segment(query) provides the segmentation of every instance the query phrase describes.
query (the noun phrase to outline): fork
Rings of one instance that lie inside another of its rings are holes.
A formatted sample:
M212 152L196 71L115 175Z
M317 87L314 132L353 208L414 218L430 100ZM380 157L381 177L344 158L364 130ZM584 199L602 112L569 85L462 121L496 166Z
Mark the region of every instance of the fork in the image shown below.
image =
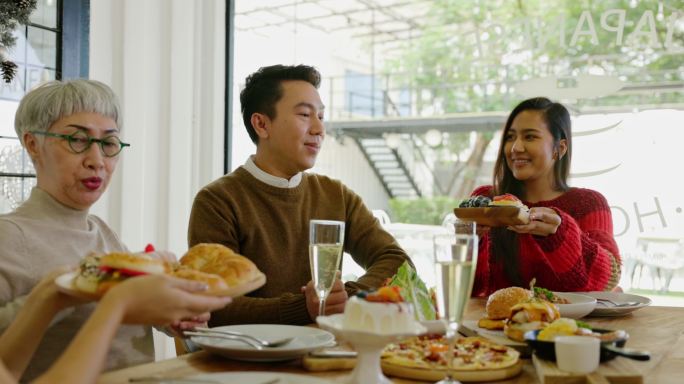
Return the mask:
M197 331L203 335L210 334L216 334L228 336L240 337L252 341L256 343L261 347L272 348L281 346L289 343L295 338L290 337L272 341L263 340L248 334L232 331L219 330L207 328L200 327L196 327L194 331Z
M625 307L638 305L639 303L638 301L626 302L622 303L618 303L614 301L607 299L605 299L597 298L597 302L606 305L606 303L612 304L613 307Z
M212 338L217 338L231 340L239 341L244 343L258 350L265 348L260 344L251 339L246 338L241 336L219 334L217 333L203 332L185 331L182 333L186 336L198 336Z

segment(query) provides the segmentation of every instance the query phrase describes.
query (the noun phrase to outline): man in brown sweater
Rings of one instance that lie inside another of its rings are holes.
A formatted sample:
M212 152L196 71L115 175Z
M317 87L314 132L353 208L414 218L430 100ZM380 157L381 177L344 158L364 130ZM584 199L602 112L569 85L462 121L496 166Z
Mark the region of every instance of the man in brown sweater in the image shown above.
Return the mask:
M210 325L252 323L309 324L317 317L318 299L312 287L308 253L309 235L309 220L314 219L340 220L346 223L344 249L367 272L356 281L343 284L338 279L326 302L326 314L342 312L348 295L358 290L379 287L408 257L392 236L383 230L359 196L337 180L304 171L313 167L325 135L325 129L322 121L324 108L317 90L321 75L313 67L276 65L262 68L247 78L245 88L240 95L243 120L249 134L258 149L243 166L204 187L196 196L191 213L188 238L190 246L203 242L221 243L251 259L267 277L267 283L261 288L244 297L236 298L231 306L212 314Z

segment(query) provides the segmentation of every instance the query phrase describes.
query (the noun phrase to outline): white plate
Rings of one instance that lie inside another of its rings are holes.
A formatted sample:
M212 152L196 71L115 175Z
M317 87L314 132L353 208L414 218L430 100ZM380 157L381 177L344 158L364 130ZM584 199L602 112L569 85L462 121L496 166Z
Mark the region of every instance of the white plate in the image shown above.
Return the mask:
M492 330L479 327L477 320L464 320L461 325L461 328L465 327L469 332L463 332L469 336L471 331L475 333L479 336L489 339L494 343L512 347L516 349L521 348L527 348L527 344L524 342L520 342L513 340L509 338L504 334L503 330Z
M619 307L614 307L610 304L605 305L597 303L596 307L590 314L590 316L623 316L641 308L651 305L651 300L646 297L630 294L614 292L602 292L598 291L596 292L584 292L583 294L599 299L607 299L617 303L638 302L639 304L631 306Z
M214 381L218 383L260 384L272 381L278 379L277 384L332 384L330 381L315 377L295 374L276 372L226 372L220 373L203 374L184 378L190 380L194 379L201 380Z
M78 271L71 271L56 277L55 282L59 291L66 294L86 300L99 300L102 295L95 293L91 293L79 290L73 283L74 279L78 274ZM266 277L263 273L259 273L256 278L248 282L242 284L238 286L234 286L224 290L206 291L201 293L212 296L225 296L236 297L241 296L258 288L264 285L266 281Z
M242 342L205 336L193 336L191 340L209 352L238 360L249 361L279 361L293 359L315 349L334 344L334 336L329 332L311 327L269 324L250 324L246 325L239 325L215 327L214 329L220 330L241 332L269 341L278 340L287 337L294 337L291 342L282 346L273 348L266 348L258 350Z
M100 295L79 290L73 285L74 278L78 275L79 271L72 271L67 273L66 273L59 276L55 279L55 283L59 291L66 294L82 299L87 300L98 300L100 297Z
M594 310L597 304L596 298L582 294L576 293L554 292L554 294L569 301L569 304L556 304L559 310L561 317L576 319L579 319L586 316Z

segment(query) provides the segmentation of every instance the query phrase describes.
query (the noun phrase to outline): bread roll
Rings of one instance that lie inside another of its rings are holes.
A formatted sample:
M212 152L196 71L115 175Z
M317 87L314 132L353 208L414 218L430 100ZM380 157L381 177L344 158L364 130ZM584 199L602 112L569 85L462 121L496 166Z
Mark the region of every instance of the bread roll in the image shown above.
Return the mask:
M220 244L201 243L194 246L181 258L180 264L203 272L216 274L222 277L229 287L237 286L252 281L258 277L260 272L253 262L245 257L234 252L230 249Z
M224 280L224 279L217 275L203 272L187 268L181 268L174 272L172 275L179 278L190 280L203 282L208 285L208 292L215 291L227 290L228 286Z
M491 294L488 299L486 305L486 312L489 319L494 320L507 319L511 314L511 308L520 303L530 300L533 296L532 291L519 287L510 287L498 290Z

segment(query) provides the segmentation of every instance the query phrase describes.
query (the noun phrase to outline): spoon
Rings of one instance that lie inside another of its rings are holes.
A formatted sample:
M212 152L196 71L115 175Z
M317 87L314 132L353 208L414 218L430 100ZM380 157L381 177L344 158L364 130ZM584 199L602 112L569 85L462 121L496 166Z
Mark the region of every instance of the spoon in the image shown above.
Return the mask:
M251 340L255 342L261 346L269 348L278 347L289 343L295 338L290 337L272 341L263 340L248 334L232 331L219 330L207 328L200 327L196 327L194 331L199 331L199 333L208 334L216 334L240 337Z
M638 350L629 348L623 348L615 346L611 344L602 344L601 347L602 348L620 356L626 357L632 359L641 361L645 361L650 360L650 353L647 351Z

